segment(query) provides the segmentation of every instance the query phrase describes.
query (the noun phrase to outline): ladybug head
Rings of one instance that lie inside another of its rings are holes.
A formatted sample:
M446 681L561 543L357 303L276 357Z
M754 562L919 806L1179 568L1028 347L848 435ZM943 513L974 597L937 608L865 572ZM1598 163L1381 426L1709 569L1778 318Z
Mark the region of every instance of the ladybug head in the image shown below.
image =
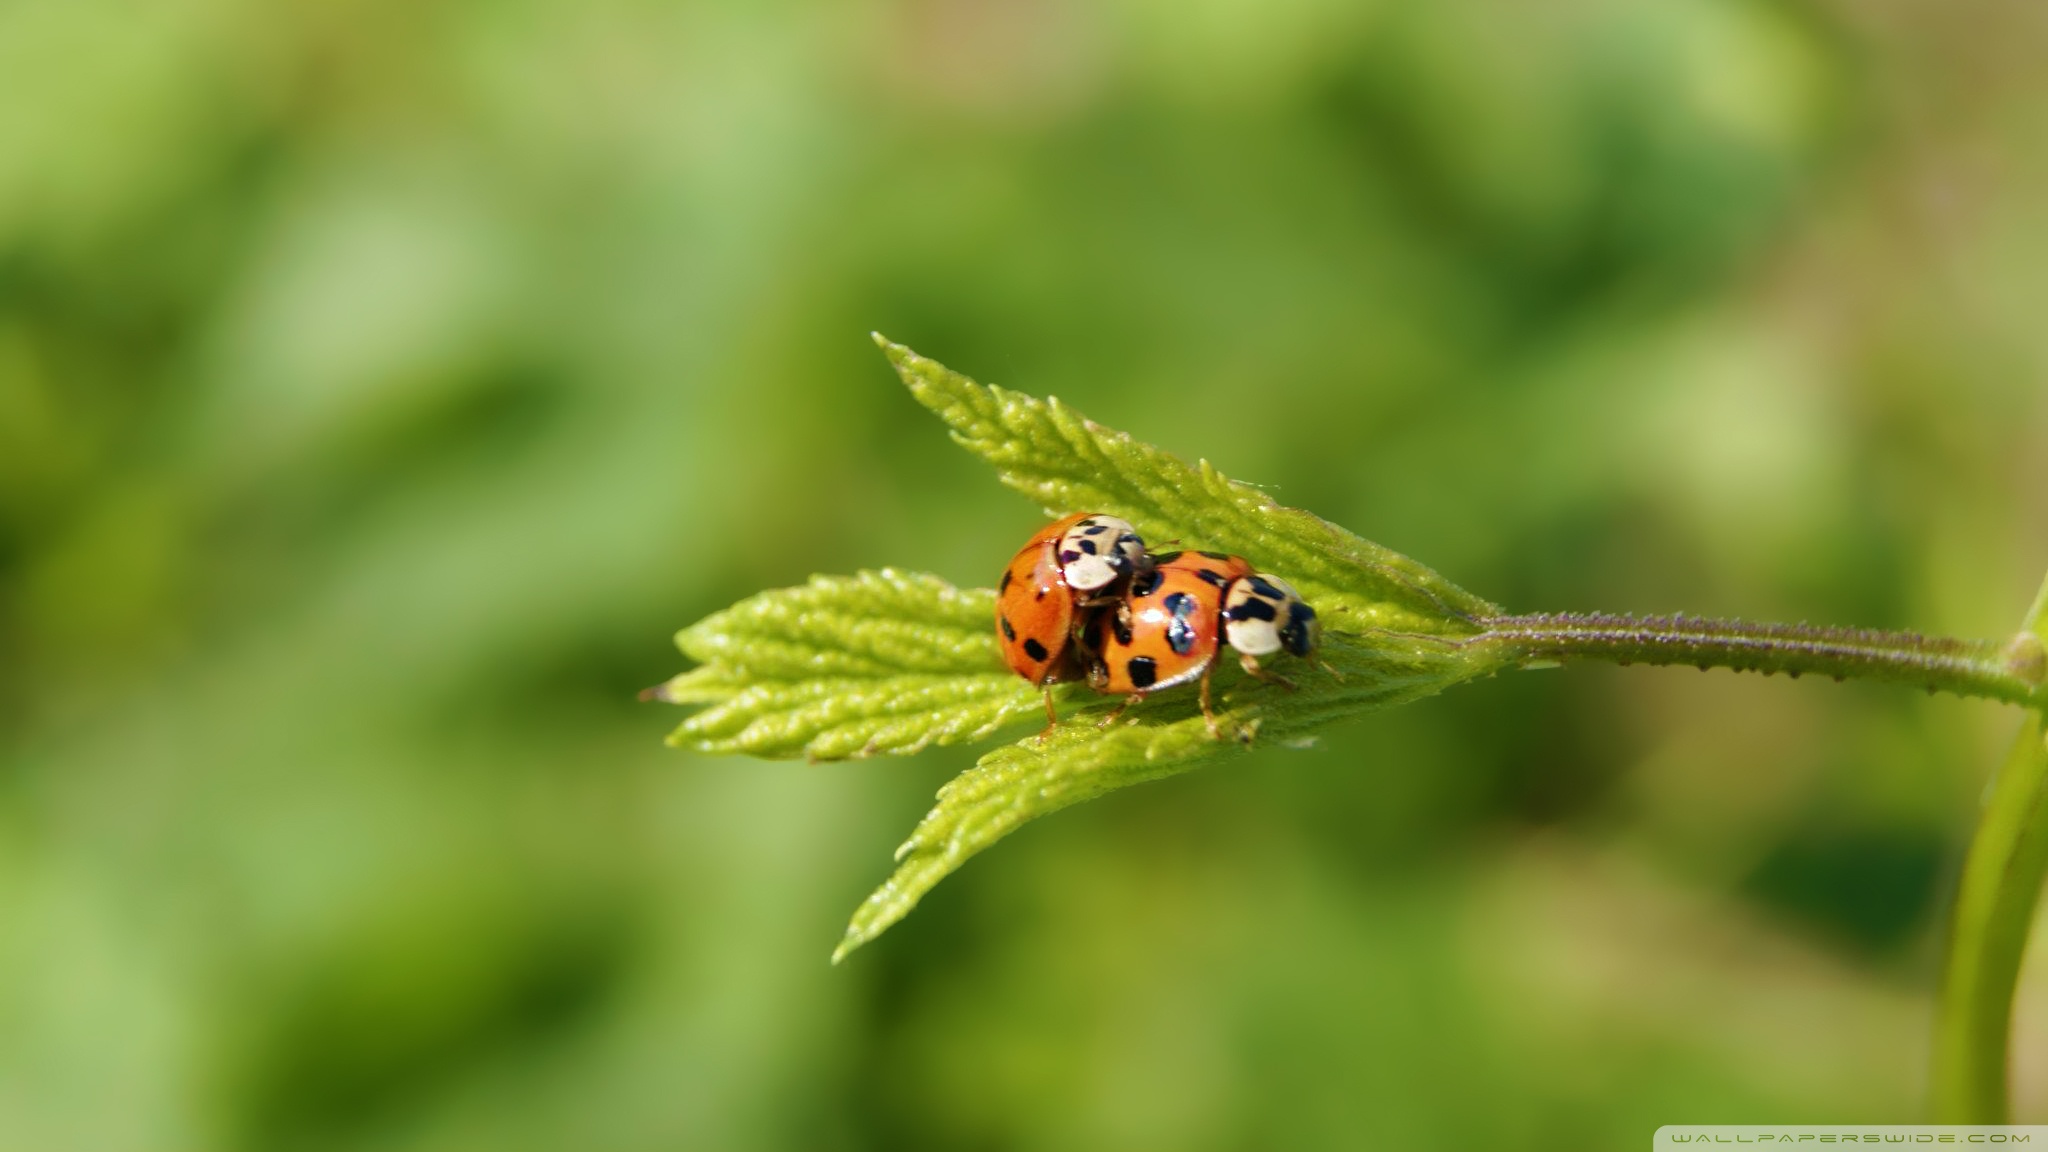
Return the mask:
M1119 580L1150 569L1151 560L1142 540L1128 522L1119 518L1097 514L1079 520L1063 534L1057 543L1057 557L1067 586L1079 592L1094 592L1108 587Z
M1292 586L1282 579L1264 574L1255 574L1234 579L1225 594L1224 625L1226 639L1231 647L1254 658L1284 651L1295 656L1308 656L1319 642L1320 628L1316 615Z

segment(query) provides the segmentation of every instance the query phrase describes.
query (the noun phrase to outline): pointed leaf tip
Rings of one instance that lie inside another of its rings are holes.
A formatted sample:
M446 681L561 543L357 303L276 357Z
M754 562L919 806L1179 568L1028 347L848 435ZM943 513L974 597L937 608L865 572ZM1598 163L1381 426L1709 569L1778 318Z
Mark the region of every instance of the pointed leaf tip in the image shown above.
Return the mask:
M908 346L892 341L880 332L871 332L871 337L900 376L905 376L914 370L912 367L925 359Z

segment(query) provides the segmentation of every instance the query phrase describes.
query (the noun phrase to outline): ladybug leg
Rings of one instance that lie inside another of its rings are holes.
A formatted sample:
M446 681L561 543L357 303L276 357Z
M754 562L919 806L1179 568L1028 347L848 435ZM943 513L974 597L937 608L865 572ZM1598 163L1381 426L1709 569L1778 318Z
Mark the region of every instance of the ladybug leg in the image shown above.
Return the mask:
M1057 715L1054 707L1051 688L1048 684L1043 690L1046 712L1048 720L1047 727L1037 736L1037 742L1043 744L1057 726Z
M1285 678L1262 669L1255 658L1249 654L1239 653L1240 665L1246 673L1263 682L1277 685L1291 692L1296 690L1296 685Z
M1097 727L1102 728L1108 727L1121 717L1126 710L1143 700L1147 694L1141 690L1130 694L1114 709L1098 722Z
M1222 740L1220 728L1211 704L1211 679L1217 662L1212 659L1202 673L1200 684L1200 703L1207 727L1212 740Z

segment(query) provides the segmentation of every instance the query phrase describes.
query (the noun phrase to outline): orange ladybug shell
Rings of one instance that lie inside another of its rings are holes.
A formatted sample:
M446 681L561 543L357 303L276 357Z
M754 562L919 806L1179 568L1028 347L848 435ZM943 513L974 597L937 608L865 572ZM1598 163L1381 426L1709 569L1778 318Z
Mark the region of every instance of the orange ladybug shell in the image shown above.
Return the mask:
M1081 678L1083 673L1071 645L1075 614L1074 596L1064 580L1056 547L1069 528L1090 515L1081 512L1055 522L1037 533L1013 558L1000 580L996 605L998 642L1007 666L1037 687Z
M1214 660L1222 641L1224 593L1233 580L1254 574L1250 564L1241 558L1213 552L1186 552L1159 555L1150 574L1135 577L1119 610L1104 614L1094 629L1088 682L1099 692L1117 695L1144 693L1182 683L1201 675Z

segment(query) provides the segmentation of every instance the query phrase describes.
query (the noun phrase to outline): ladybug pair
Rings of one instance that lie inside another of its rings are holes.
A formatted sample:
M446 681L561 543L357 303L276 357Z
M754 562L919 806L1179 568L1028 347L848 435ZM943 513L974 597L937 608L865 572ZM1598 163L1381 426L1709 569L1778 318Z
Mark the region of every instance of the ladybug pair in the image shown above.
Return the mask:
M1084 679L1098 692L1127 697L1111 718L1152 692L1200 678L1202 708L1213 736L1218 730L1210 700L1210 684L1221 646L1233 647L1245 672L1262 680L1293 687L1260 667L1259 659L1284 652L1305 658L1313 652L1320 632L1315 613L1286 581L1257 572L1242 558L1214 552L1176 552L1151 555L1129 522L1103 514L1080 513L1055 522L1032 538L1007 566L999 584L996 611L999 643L1009 668L1046 691L1048 721L1055 722L1050 685Z

